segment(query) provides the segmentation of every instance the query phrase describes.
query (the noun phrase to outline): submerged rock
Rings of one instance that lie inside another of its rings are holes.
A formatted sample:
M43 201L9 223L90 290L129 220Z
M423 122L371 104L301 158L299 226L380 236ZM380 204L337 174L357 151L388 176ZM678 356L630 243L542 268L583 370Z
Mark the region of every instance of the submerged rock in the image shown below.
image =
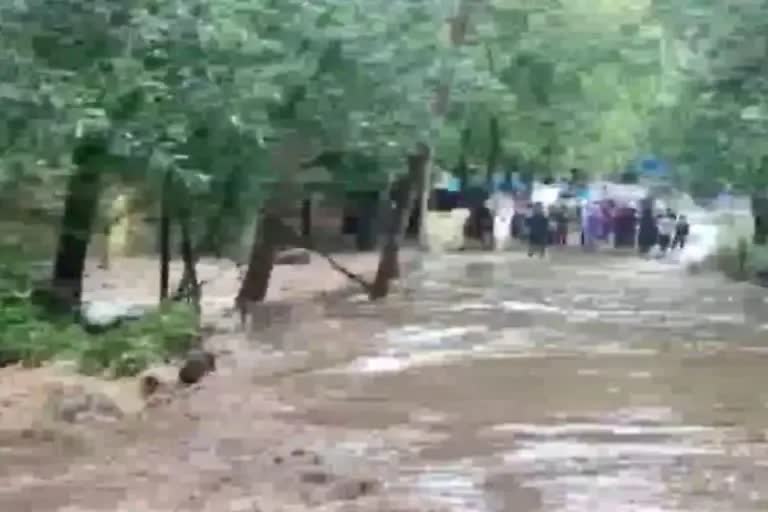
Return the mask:
M178 375L178 380L183 384L189 385L197 383L206 375L216 370L215 356L213 353L198 349L189 352L186 357L184 363L180 369Z
M311 261L311 253L305 249L299 248L294 249L291 249L280 252L275 258L275 265L308 265Z
M380 487L379 482L373 479L359 478L345 478L334 482L328 490L327 499L334 501L351 501L374 493L378 491Z

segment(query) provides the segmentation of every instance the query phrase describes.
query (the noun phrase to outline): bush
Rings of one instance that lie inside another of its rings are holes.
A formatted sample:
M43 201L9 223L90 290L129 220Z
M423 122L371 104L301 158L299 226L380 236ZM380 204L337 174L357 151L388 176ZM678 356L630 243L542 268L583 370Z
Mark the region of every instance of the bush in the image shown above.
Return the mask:
M70 318L51 318L31 302L29 290L32 286L32 277L20 266L0 264L0 366L21 362L26 365L35 366L52 359L64 359L76 361L81 372L118 377L135 375L151 364L165 361L190 349L199 340L197 315L193 308L186 304L175 303L167 305L136 320L127 322L103 333L90 334Z
M199 341L197 316L194 309L186 304L172 303L137 320L131 321L106 332L94 335L85 334L82 342L76 345L76 358L83 373L96 374L106 371L110 376L119 377L135 375L154 363L163 362L192 348Z

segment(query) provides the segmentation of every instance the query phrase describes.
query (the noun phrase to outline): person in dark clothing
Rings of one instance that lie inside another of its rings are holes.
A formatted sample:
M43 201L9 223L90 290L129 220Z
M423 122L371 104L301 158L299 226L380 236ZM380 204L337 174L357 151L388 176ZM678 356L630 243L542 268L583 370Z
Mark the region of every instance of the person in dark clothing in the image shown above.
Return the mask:
M685 215L680 215L680 216L675 227L675 233L672 245L673 250L679 247L681 250L685 248L686 243L690 230L689 224Z
M511 221L511 235L513 239L519 240L523 238L526 219L525 214L516 207Z
M532 257L537 254L541 259L545 256L549 238L549 219L545 213L541 203L535 203L532 214L527 220L527 226L529 246L528 256Z
M636 231L636 214L634 209L629 206L625 206L617 210L615 221L615 237L614 242L615 248L633 248L635 245Z
M641 254L648 254L650 250L658 241L658 233L656 220L653 215L653 212L651 208L644 208L641 214L639 225L638 242L638 247Z
M554 236L553 243L556 245L567 245L568 231L568 221L569 223L567 207L561 203L554 208L551 214L552 219L554 222Z
M487 250L491 249L493 246L493 226L494 218L493 213L488 205L484 203L478 210L478 226L480 234L480 240L483 248Z

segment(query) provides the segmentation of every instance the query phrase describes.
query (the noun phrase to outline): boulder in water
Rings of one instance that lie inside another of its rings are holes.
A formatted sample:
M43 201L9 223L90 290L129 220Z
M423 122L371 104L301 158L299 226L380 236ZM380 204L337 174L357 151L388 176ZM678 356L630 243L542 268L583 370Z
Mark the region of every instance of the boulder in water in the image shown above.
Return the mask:
M291 249L280 252L275 258L275 265L308 265L311 261L311 253L305 249L299 248L294 249Z
M81 321L86 331L93 333L97 332L101 332L117 326L126 321L139 319L151 309L146 306L126 302L114 301L93 301L84 304L81 310Z
M198 349L194 349L188 353L182 366L178 374L178 379L180 383L187 385L194 384L198 382L206 375L216 370L215 357L213 353Z

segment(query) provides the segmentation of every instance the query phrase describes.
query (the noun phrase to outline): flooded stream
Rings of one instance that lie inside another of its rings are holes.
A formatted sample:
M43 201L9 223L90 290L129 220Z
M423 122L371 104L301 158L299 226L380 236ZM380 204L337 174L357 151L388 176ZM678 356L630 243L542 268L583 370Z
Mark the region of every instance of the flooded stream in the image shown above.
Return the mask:
M361 296L312 302L310 318L292 317L251 339L225 332L209 341L230 349L216 374L164 406L94 431L89 425L71 425L69 430L0 430L0 510L51 512L257 512L320 510L370 512L432 510L421 502L436 502L459 512L762 512L768 509L768 356L765 290L708 273L688 275L675 257L659 261L612 253L585 254L576 247L552 252L550 260L530 260L519 252L426 255L405 281L405 291L374 305ZM416 497L417 505L405 507L375 501ZM235 279L220 290L222 298L233 296ZM35 379L33 373L20 371L18 378Z
M768 402L765 295L762 289L727 281L713 275L690 275L670 262L570 253L555 253L548 263L512 255L446 256L430 259L409 280L410 295L377 307L352 299L336 306L331 315L340 320L383 314L388 326L379 332L381 352L344 365L284 382L285 391L303 398L302 418L316 424L350 426L371 431L371 436L398 428L411 433L398 454L401 469L390 485L419 492L466 511L650 512L759 511L768 510Z

